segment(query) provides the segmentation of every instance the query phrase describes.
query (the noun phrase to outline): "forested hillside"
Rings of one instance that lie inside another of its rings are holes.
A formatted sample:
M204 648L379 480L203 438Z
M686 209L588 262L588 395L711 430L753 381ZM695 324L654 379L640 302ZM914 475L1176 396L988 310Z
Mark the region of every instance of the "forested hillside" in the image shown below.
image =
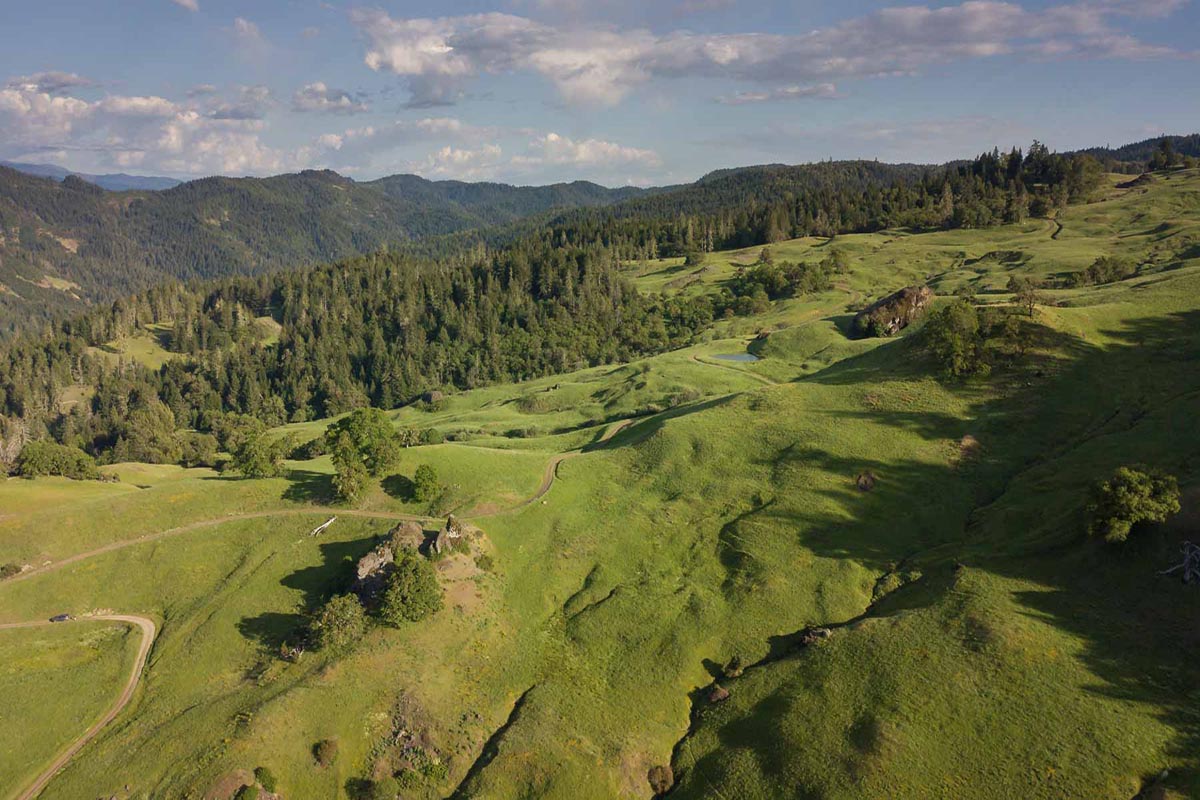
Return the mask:
M10 332L32 320L53 318L95 302L107 302L171 279L202 279L296 268L393 248L415 239L501 223L563 207L615 202L640 190L612 190L582 182L542 187L432 182L413 176L394 176L371 183L359 183L326 170L264 178L209 178L186 183L166 191L110 193L74 175L58 182L0 167L0 332Z
M647 190L631 188L610 189L582 181L538 187L428 180L412 175L395 175L362 184L329 171L310 171L267 178L206 178L163 191L108 192L74 175L58 182L0 167L0 336L38 320L55 319L94 303L105 303L170 279L191 280L292 269L395 248L439 258L535 238L552 247L564 243L613 247L621 258L651 258L769 243L797 236L865 232L900 226L918 230L983 227L1045 215L1093 189L1103 166L1089 154L1054 154L1036 141L1028 152L986 153L975 160L938 166L890 165L872 161L826 162L796 166L772 165L715 171L692 184ZM1154 141L1098 153L1113 169L1156 157ZM1196 146L1194 137L1180 137L1171 158L1187 159Z
M690 185L600 208L571 210L555 216L548 225L524 228L524 233L551 243L596 243L615 248L623 258L649 259L765 244L796 237L870 232L895 227L923 230L984 227L1046 215L1087 195L1096 186L1103 167L1092 157L1053 153L1036 141L1027 151L989 152L971 161L938 166L890 165L872 161L825 162L800 166L770 165L715 172Z
M1164 142L1169 142L1171 151L1181 157L1195 159L1200 159L1200 133L1191 135L1158 137L1117 147L1097 147L1080 150L1079 153L1093 156L1101 161L1110 172L1126 172L1135 174L1142 171L1164 147Z
M716 318L758 311L771 298L820 290L840 268L837 259L750 272L715 292L667 299L639 295L621 275L621 260L773 242L779 238L909 226L916 228L976 228L1048 214L1090 194L1100 180L1099 165L1088 156L1056 156L1036 144L1029 152L989 153L963 165L934 169L857 162L741 170L710 177L691 187L589 213L576 212L497 251L462 251L439 260L387 252L326 267L191 285L168 284L62 324L55 332L15 338L0 354L0 416L19 421L26 435L49 436L102 457L129 457L127 441L148 427L134 412L153 415L166 438L175 427L209 429L217 412L247 413L271 425L334 415L366 404L390 409L438 388L463 389L622 361L684 345ZM328 193L373 191L329 173L305 174L257 182L197 181L163 194L181 207L216 216L236 199L268 211L266 230L310 229L318 241L331 248L366 246L374 229L340 240L323 232L340 228L301 216L300 207ZM234 258L233 240L271 247L234 213L216 229L228 238L167 237L165 229L146 229L157 253L169 252L202 266L188 278L219 271L221 253ZM161 368L118 362L98 348L134 336L153 337L165 351ZM98 194L98 189L68 180L64 190L102 202L129 199L125 217L144 221L146 198ZM175 460L169 445L139 448L138 460ZM73 204L61 209L47 203L46 210L83 225L89 220ZM85 387L89 402L63 406L67 387ZM199 240L221 244L210 253L199 249ZM279 331L269 342L260 319ZM293 254L298 261L305 237L295 238ZM333 206L335 218L354 206ZM380 218L392 206L379 202ZM285 194L293 203L272 202Z

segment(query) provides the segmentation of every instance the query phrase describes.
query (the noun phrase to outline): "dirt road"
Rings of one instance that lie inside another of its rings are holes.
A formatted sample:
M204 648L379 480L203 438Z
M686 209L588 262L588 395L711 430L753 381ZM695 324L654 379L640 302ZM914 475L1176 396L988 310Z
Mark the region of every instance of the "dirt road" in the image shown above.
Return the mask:
M72 757L90 741L128 705L139 683L156 634L156 624L148 618L135 615L111 614L92 617L88 619L118 622L138 627L143 635L130 674L120 695L104 716L63 750L45 770L29 786L16 796L18 800L34 800L59 770L65 767ZM51 623L47 620L27 622L0 624L0 629L27 628L69 623Z

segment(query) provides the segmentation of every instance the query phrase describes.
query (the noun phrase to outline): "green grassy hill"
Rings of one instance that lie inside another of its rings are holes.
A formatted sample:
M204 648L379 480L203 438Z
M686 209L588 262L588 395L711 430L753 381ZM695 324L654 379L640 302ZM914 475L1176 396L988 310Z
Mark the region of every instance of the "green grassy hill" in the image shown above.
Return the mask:
M148 615L161 629L135 702L50 783L43 797L230 797L247 770L265 764L278 776L282 797L352 797L400 742L416 742L429 766L405 787L407 797L650 797L650 767L671 764L678 798L1133 798L1163 770L1176 797L1200 796L1200 589L1155 574L1177 561L1180 540L1197 537L1200 479L1200 174L1190 170L1121 190L1044 220L979 231L851 235L774 244L776 260L820 261L832 247L847 255L848 269L828 292L773 302L763 314L720 320L699 345L628 364L458 393L427 411L412 406L390 413L396 425L437 429L455 441L405 450L400 475L431 463L451 490L433 503L414 503L384 481L355 509L330 508L329 459L289 463L285 477L247 481L200 470L118 464L119 484L15 479L0 483L0 561L30 565L32 573L0 584L0 623L99 610ZM844 333L851 311L906 284L925 281L941 296L969 287L983 304L1008 305L1010 276L1059 279L1106 254L1136 262L1137 276L1111 285L1045 290L1026 358L985 378L947 383L921 347L919 326L894 339L849 340ZM472 552L436 562L446 607L424 622L374 630L346 657L279 658L280 644L298 642L307 612L344 587L352 565L403 515L436 517L453 510L483 531ZM1087 539L1082 515L1090 487L1120 464L1145 463L1177 474L1184 491L1184 513L1120 547ZM710 291L758 256L758 249L717 254L695 269L670 260L625 264L644 291ZM315 764L312 745L333 737L340 748L331 766ZM318 436L329 420L281 428L303 439ZM58 702L55 684L29 681L31 695ZM18 791L22 780L0 769L0 793ZM748 666L739 678L720 677L734 655ZM828 626L829 639L805 646L805 630ZM715 680L731 693L725 702L707 700ZM317 538L308 532L334 514L339 520ZM719 359L750 350L756 362Z

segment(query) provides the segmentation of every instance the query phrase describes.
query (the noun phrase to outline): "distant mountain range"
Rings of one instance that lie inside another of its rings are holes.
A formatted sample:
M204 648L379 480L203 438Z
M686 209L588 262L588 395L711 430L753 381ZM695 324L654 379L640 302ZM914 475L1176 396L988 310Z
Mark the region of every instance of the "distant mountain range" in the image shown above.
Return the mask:
M169 279L201 279L233 274L253 274L338 260L430 237L502 225L549 212L611 204L648 193L640 188L611 189L584 181L532 187L518 187L495 183L434 182L409 174L360 183L330 171L309 171L266 178L203 178L159 190L132 187L109 192L89 175L37 176L0 165L0 332L97 302L105 302Z
M139 176L120 173L98 175L74 172L55 165L13 162L0 160L0 165L28 174L60 181L71 175L75 175L87 181L110 191L145 190L152 191L170 189L184 182L171 177Z
M395 175L360 183L331 171L308 171L265 178L212 177L180 183L174 178L77 174L53 165L7 164L0 166L0 334L99 302L107 302L171 279L191 280L298 268L420 242L424 252L439 253L461 246L451 234L497 246L521 236L540 235L563 225L593 238L611 220L674 220L699 215L737 216L781 202L804 202L815 216L831 191L873 191L901 182L912 183L933 167L860 161L793 166L773 165L717 170L688 185L652 188L608 188L585 181L538 186L427 180L414 175ZM1136 170L1158 147L1158 138L1123 147L1087 149L1114 169ZM1179 154L1200 155L1200 135L1171 137Z

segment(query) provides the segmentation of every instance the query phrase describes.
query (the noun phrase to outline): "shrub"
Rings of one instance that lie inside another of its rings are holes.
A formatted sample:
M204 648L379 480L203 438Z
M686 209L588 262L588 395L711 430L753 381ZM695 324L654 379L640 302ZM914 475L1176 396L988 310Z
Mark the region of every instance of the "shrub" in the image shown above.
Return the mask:
M351 504L360 499L367 487L370 477L367 469L352 449L345 444L343 439L339 439L333 450L333 461L336 471L333 481L334 488L338 498L342 503Z
M1093 500L1088 509L1090 535L1103 537L1108 542L1125 542L1134 526L1147 522L1162 522L1180 510L1178 485L1175 477L1143 467L1127 467L1119 467L1111 478L1098 484L1093 493Z
M44 441L30 441L23 446L17 461L17 471L19 475L29 478L44 476L60 476L78 480L99 479L99 473L93 458L77 448Z
M345 650L358 640L365 632L366 622L362 606L354 595L339 595L330 599L317 614L310 626L310 631L315 644L320 649L327 649L336 652Z
M247 785L249 786L244 786L234 795L234 800L257 800L260 796L260 788L256 785Z
M231 466L247 478L260 478L275 477L281 473L283 457L292 449L289 439L274 439L266 434L260 433L249 433L239 439L238 445L232 454Z
M401 787L396 778L389 776L372 783L370 788L367 793L368 800L396 800L400 792Z
M178 434L180 449L180 464L185 467L211 467L215 465L218 445L216 437L210 434L200 433L193 431L183 431Z
M734 655L723 669L723 675L727 678L736 678L742 676L744 669L744 665L740 656Z
M357 410L336 422L327 429L325 436L327 444L336 455L339 447L345 450L352 448L371 477L379 477L395 467L400 458L401 439L383 411L375 408L366 408Z
M475 563L478 569L489 572L493 571L495 566L493 557L490 554L482 553L475 557Z
M666 794L672 787L674 783L673 771L669 765L658 765L649 769L648 778L651 787L656 796Z
M939 363L945 373L951 377L961 377L973 374L986 374L988 366L983 356L979 317L975 307L965 300L959 299L931 314L923 332L926 348Z
M388 624L398 627L404 623L418 621L442 608L442 594L432 563L417 555L407 551L398 555L384 591L379 611L381 618Z
M289 456L293 460L301 461L306 460L310 460L325 455L328 451L327 443L323 435L300 444L293 449Z
M413 481L413 499L419 502L425 502L431 500L438 494L440 487L436 471L430 464L420 464L415 471Z
M1071 273L1066 276L1065 283L1068 287L1087 285L1105 284L1124 280L1137 274L1137 267L1131 263L1118 258L1107 256L1098 257L1086 270Z
M420 437L421 443L427 445L433 445L443 443L445 439L441 431L435 428L429 428L422 431Z
M322 739L313 746L313 755L317 764L323 768L330 766L335 761L338 751L338 743L336 739Z
M277 780L273 773L266 766L258 766L254 771L254 775L257 782L262 788L271 793L275 793L277 788Z
M6 563L0 566L0 580L4 580L12 577L20 573L21 569L20 565L13 563Z

